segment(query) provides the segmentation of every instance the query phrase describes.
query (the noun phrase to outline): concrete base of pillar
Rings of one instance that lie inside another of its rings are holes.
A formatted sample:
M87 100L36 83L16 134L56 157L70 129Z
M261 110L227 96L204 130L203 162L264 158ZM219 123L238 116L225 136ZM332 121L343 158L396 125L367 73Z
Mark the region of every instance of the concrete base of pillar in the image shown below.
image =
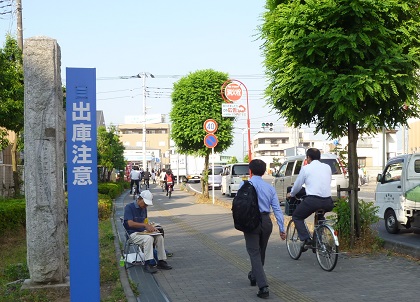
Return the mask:
M46 284L33 282L31 279L26 279L23 283L22 287L21 288L22 290L27 289L27 290L46 289L52 289L56 288L57 289L61 289L70 288L70 278L66 277L63 283L48 283Z

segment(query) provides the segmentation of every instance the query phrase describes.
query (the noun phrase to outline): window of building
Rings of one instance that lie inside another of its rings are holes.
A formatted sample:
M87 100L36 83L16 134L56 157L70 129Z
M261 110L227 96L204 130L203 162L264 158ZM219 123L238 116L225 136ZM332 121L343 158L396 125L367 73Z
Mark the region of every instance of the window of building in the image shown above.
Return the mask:
M366 167L366 157L359 157L358 160L358 166L361 167Z

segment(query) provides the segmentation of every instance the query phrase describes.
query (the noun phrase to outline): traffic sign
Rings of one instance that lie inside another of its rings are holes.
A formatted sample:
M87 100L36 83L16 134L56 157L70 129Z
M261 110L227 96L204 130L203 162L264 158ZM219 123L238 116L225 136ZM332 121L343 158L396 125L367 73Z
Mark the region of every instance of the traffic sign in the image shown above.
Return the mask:
M225 88L224 94L227 99L232 102L238 101L242 96L242 89L239 84L233 83L229 83Z
M203 126L204 130L208 133L215 133L217 131L218 127L218 126L217 122L213 119L208 119L204 122Z
M205 146L209 148L213 148L217 146L218 142L218 140L216 136L214 134L210 133L204 137L204 142Z

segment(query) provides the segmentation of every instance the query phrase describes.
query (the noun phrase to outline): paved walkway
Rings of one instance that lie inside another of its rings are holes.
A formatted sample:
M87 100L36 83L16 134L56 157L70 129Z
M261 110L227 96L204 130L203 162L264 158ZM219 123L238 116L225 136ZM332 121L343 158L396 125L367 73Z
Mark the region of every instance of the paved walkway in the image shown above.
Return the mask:
M175 255L167 260L174 268L169 271L160 271L153 275L144 273L141 265L128 269L130 277L138 286L140 293L139 301L171 301L175 302L194 301L262 301L256 296L257 288L249 285L247 274L250 269L249 259L246 252L242 233L234 229L230 209L219 205L195 203L196 195L176 189L170 200L157 187L151 186L151 190L155 195L154 206L149 207L149 219L161 224L165 230L165 246ZM333 272L325 272L319 266L313 253L305 252L298 261L292 260L287 253L285 242L280 240L278 228L275 227L268 246L265 269L270 287L270 301L397 301L412 300L417 296L420 285L420 267L418 263L402 258L383 255L351 257L344 253L340 256L337 266ZM131 201L130 195L117 199L116 217L122 216L122 206Z

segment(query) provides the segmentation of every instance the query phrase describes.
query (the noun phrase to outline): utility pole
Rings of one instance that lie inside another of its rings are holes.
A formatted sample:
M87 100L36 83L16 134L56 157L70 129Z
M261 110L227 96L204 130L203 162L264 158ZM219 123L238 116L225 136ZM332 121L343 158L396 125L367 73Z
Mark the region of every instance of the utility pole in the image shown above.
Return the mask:
M22 51L23 49L23 35L22 16L22 4L21 0L16 0L17 10L17 40L18 46Z

